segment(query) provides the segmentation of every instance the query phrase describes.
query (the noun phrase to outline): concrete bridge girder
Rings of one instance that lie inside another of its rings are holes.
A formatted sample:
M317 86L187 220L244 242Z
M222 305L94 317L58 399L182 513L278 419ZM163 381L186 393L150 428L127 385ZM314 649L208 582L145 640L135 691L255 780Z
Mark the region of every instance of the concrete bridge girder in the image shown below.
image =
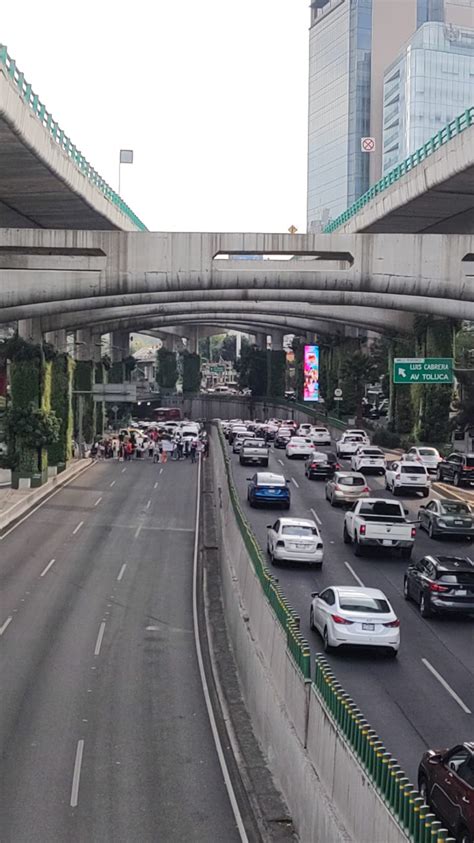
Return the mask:
M159 233L0 229L0 301L7 307L112 295L175 291L198 290L204 295L206 291L232 288L241 290L272 289L330 290L351 292L379 293L393 297L401 295L469 301L474 302L474 235L402 235L390 234L326 235ZM262 261L213 260L217 254L243 254L294 255L294 260ZM78 259L90 258L90 269L78 269ZM49 261L54 263L54 272L50 272Z

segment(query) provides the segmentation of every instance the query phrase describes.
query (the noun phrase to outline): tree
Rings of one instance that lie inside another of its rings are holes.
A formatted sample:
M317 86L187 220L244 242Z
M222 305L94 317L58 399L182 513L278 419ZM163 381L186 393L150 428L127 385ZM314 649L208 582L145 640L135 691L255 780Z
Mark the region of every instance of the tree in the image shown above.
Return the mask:
M169 351L162 346L158 351L156 356L157 360L157 381L161 389L164 390L171 391L175 389L178 375L176 353Z
M237 343L236 340L236 336L228 334L224 336L221 347L221 356L223 360L228 361L235 362L236 358L236 347Z
M355 413L357 418L362 419L362 400L364 396L366 382L370 381L373 375L374 367L369 356L360 350L352 353L352 355L344 360L341 366L340 372L341 376L341 386L343 393L343 409L345 413L350 414Z

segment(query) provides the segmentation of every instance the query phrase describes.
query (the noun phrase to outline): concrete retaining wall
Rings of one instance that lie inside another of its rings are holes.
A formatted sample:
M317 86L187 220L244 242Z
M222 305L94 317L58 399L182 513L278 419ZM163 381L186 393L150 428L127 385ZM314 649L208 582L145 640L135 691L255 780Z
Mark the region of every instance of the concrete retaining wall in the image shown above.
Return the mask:
M341 841L362 843L403 843L407 840L369 781L361 767L321 704L311 682L304 680L287 648L285 634L267 600L250 560L232 509L223 457L217 434L213 429L211 451L215 498L220 508L218 523L223 554L222 581L226 621L234 650L246 704L252 718L254 729L275 779L287 802L302 843L335 843Z

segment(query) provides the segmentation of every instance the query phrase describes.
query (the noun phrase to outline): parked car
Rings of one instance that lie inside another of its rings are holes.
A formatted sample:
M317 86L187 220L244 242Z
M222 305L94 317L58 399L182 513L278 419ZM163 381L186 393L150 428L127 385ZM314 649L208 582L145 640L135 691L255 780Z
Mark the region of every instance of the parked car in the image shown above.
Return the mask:
M243 442L250 439L255 438L255 433L245 430L245 432L240 432L234 437L232 445L232 450L234 454L240 453L242 446Z
M247 498L249 503L252 507L260 503L279 505L286 509L290 508L291 495L289 487L287 482L283 476L268 472L260 472L247 479L249 482L247 493Z
M452 454L438 464L437 471L437 480L453 482L455 486L470 485L474 485L474 453L462 454L457 452Z
M361 446L370 444L361 434L354 434L344 433L342 437L336 442L336 452L339 458L351 457Z
M352 544L355 556L361 556L365 547L373 547L386 550L392 549L399 550L402 558L410 558L416 534L416 528L406 520L407 512L400 503L382 498L368 498L357 501L345 515L343 531L343 540L345 544Z
M407 600L411 599L419 605L421 615L428 618L434 613L474 613L474 563L470 558L446 555L428 556L424 557L415 563L410 564L404 578L404 596Z
M276 565L281 561L307 562L320 568L323 563L323 542L318 527L314 521L307 519L280 518L272 525L267 525L267 549L271 562Z
M239 461L241 465L252 464L261 465L265 467L268 466L269 458L269 448L264 439L250 438L244 438L240 450Z
M422 463L430 474L436 474L438 465L443 460L437 449L431 447L419 446L413 446L402 456L402 460L406 460L410 462L418 462Z
M432 500L429 504L420 506L418 515L420 527L426 530L431 538L437 538L443 535L458 535L467 538L474 538L474 512L468 503L451 499Z
M331 445L331 435L329 431L326 427L320 427L316 426L310 431L309 436L314 445Z
M363 446L358 448L356 452L351 459L351 468L355 471L362 471L366 474L370 472L385 475L385 456L382 450L373 446Z
M384 648L390 656L396 657L400 643L400 622L384 593L378 589L359 587L332 586L319 593L313 591L310 612L310 628L319 632L323 639L325 651L344 645L352 645Z
M286 449L286 456L288 459L299 458L308 458L312 452L313 447L310 441L300 436L294 436L287 442Z
M325 498L334 506L341 504L352 504L359 499L368 497L371 494L365 478L360 472L345 471L341 469L335 472L332 478L328 479L325 490Z
M391 491L393 495L397 495L403 491L410 491L417 492L421 491L424 497L428 497L430 491L431 483L428 473L424 465L417 462L404 462L394 461L387 464L385 475L385 485L386 489Z
M325 479L332 478L336 470L340 468L336 455L331 452L326 453L315 451L308 458L305 463L305 474L310 480L317 479Z
M423 800L436 814L441 822L446 825L459 843L471 843L474 839L474 742L455 745L452 749L429 750L423 754L418 771L418 788Z

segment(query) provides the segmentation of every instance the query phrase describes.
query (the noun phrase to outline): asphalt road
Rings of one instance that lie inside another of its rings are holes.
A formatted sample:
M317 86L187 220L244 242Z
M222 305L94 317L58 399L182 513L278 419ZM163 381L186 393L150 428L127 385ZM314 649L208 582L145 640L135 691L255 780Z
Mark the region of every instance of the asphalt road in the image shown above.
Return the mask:
M392 660L373 652L349 650L332 653L327 657L339 681L361 709L365 717L415 784L419 759L426 747L449 747L463 740L473 740L474 722L474 618L442 617L423 619L414 603L403 599L403 576L407 563L397 557L373 552L362 558L354 557L351 547L343 544L342 537L344 510L330 506L325 499L323 481L310 481L304 475L304 461L286 459L285 451L272 449L268 469L283 474L290 481L292 500L290 511L280 514L298 517L313 517L312 509L320 519L325 551L323 568L320 572L301 565L287 564L273 569L289 602L301 617L301 632L309 642L312 653L323 652L322 639L309 628L310 594L330 585L363 585L383 589L401 621L401 646L398 659ZM247 478L254 474L255 468L239 465L238 456L232 455L233 471L246 514L264 551L266 547L266 525L274 522L281 512L269 508L251 509L247 502ZM414 560L428 553L448 553L474 556L474 546L467 540L431 540L424 531L418 530L413 556ZM392 497L385 489L383 477L367 476L368 483L377 496ZM420 497L400 497L412 517L416 517L420 504L429 502ZM473 713L466 713L463 706Z
M0 822L2 843L55 843L59 841L190 841L239 840L208 721L196 659L192 615L192 573L197 467L184 462L163 467L138 461L125 464L109 461L97 464L48 501L0 543L0 668L2 677Z

